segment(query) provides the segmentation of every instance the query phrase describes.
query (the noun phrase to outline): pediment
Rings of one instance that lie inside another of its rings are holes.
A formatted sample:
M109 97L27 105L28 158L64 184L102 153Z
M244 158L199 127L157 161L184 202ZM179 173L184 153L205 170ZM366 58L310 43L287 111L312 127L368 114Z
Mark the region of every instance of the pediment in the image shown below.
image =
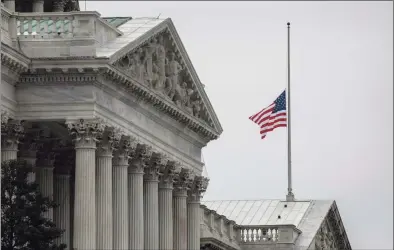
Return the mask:
M341 220L340 215L335 202L334 202L326 216L323 220L314 238L314 249L318 250L323 249L337 249L352 250L344 227Z
M172 22L170 19L166 19L145 33L137 39L110 57L110 63L116 68L125 74L133 78L139 83L143 85L170 103L174 104L180 111L188 114L199 121L207 125L219 135L222 131L222 127L204 90L204 86L200 81Z

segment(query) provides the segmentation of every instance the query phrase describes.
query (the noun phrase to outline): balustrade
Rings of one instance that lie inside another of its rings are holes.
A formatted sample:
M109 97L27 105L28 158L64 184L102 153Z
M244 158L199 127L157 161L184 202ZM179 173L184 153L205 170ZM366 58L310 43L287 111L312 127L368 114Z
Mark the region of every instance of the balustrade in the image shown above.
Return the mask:
M258 244L265 243L275 243L278 241L279 237L279 231L277 226L242 226L239 231L241 243L254 243Z
M73 37L74 25L74 15L69 13L40 13L39 17L36 13L20 13L17 16L18 36L26 38L69 38Z
M111 41L123 33L100 17L100 13L93 11L85 11L65 12L25 13L11 12L2 5L1 10L2 25L1 29L2 37L2 41L13 47L17 47L23 51L28 57L54 57L68 55L72 56L76 55L85 56L91 56L95 54L95 49L101 45ZM78 41L70 44L70 40ZM48 51L48 46L54 49ZM46 43L41 43L41 41L46 41ZM16 42L18 38L18 46Z
M247 226L237 226L238 230L238 237L239 244L247 244L245 245L254 244L293 244L301 233L302 232L293 225L287 225L263 225L257 226L253 225Z

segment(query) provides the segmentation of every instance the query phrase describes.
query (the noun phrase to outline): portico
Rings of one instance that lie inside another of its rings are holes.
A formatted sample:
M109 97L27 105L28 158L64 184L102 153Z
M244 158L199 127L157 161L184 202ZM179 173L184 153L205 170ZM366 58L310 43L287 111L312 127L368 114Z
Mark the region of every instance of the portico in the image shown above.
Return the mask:
M199 249L200 196L207 189L208 179L202 176L203 164L200 151L211 141L218 138L222 129L171 20L167 19L123 19L115 26L95 12L63 12L65 7L59 3L72 5L73 1L56 1L51 12L41 13L47 1L32 1L32 12L21 11L19 1L7 0L2 7L2 18L7 21L2 29L2 45L1 160L25 159L35 167L30 179L39 182L42 193L53 198L60 206L44 215L54 220L65 232L58 242L67 244L69 249L83 250L100 249ZM56 27L46 20L56 21ZM20 12L14 12L16 7Z
M82 119L67 123L69 134L74 144L66 144L52 132L45 132L51 137L39 138L33 143L41 143L40 140L52 141L51 145L57 145L52 150L39 152L52 156L55 160L40 164L39 159L35 167L39 183L46 194L51 195L60 206L44 215L54 219L58 226L67 232L57 241L67 244L70 249L142 249L184 249L187 243L199 242L199 235L194 232L199 230L199 204L195 197L206 190L208 180L198 175L158 149L148 145L131 136L115 130L99 120L86 120ZM32 142L24 137L29 135L22 124L13 119L8 119L7 114L2 112L2 159L18 159L14 144ZM39 123L27 122L36 129ZM197 209L189 209L194 204L198 204ZM74 186L74 195L72 195L70 185ZM75 206L71 207L71 198ZM14 151L9 150L12 144ZM171 211L174 203L174 213ZM201 186L201 182L207 183Z

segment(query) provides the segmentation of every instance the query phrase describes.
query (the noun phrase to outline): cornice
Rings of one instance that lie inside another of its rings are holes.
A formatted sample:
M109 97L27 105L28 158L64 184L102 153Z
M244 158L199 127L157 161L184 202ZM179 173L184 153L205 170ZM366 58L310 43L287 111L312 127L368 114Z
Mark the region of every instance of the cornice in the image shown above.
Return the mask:
M178 33L175 28L175 26L170 18L169 18L165 20L166 25L172 36L175 41L175 45L180 52L181 55L183 60L185 61L186 67L188 67L188 70L195 82L197 82L196 87L198 89L199 93L204 101L204 103L210 111L214 113L211 117L214 121L214 123L220 133L222 133L223 129L217 116L214 111L213 107L209 100L208 96L203 88L204 85L202 84L190 59L182 42Z
M127 88L128 92L135 95L140 99L152 104L157 109L167 114L174 119L183 124L190 129L195 132L210 140L214 140L218 138L219 134L213 129L201 122L191 115L180 109L174 104L165 99L161 96L152 91L147 87L143 85L138 82L112 66L108 66L106 70L101 74L103 74L119 84Z
M136 96L137 100L144 101L153 105L158 110L167 114L172 118L198 134L207 140L213 140L218 138L219 134L211 128L198 120L196 118L180 109L174 104L165 99L148 88L125 74L121 72L114 67L107 64L104 59L102 63L96 63L94 59L90 61L95 63L93 65L88 63L88 61L83 61L77 67L75 63L68 62L63 64L53 64L43 63L40 65L33 65L30 70L30 74L22 74L19 80L19 84L37 84L41 85L46 84L50 84L66 82L71 82L84 84L95 83L98 81L99 75L108 78L114 83L118 84L125 88L129 94Z
M29 58L18 52L9 46L3 43L1 43L1 63L6 66L10 69L18 74L25 72L28 70L31 62Z

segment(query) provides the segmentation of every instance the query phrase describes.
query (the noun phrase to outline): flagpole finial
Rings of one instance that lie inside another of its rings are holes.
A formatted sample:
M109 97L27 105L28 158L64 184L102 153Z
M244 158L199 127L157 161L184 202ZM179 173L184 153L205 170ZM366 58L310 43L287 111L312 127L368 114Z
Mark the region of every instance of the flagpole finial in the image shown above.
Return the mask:
M290 26L290 22L287 22L287 26Z

